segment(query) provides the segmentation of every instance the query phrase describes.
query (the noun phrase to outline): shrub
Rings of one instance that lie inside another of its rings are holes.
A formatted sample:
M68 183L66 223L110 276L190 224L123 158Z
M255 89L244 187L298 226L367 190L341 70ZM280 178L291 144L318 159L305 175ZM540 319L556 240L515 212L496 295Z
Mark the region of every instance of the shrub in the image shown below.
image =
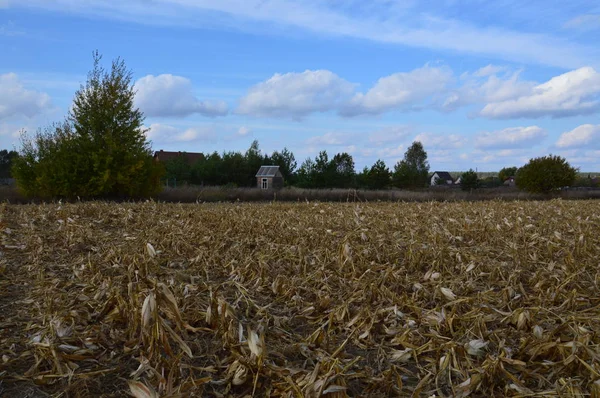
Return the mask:
M560 188L570 186L575 182L577 175L577 169L571 167L569 163L563 157L551 155L532 159L517 171L516 179L516 183L519 188L532 193L547 193Z

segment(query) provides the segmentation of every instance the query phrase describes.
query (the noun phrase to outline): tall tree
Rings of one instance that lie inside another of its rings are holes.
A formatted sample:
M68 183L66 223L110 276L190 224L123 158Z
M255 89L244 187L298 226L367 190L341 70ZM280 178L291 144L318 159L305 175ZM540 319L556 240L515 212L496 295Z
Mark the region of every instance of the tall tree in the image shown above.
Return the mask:
M262 166L265 161L260 149L258 141L254 140L249 148L245 153L246 171L246 176L243 183L240 185L249 186L254 186L256 183L255 176L260 167Z
M327 170L327 187L349 188L354 186L355 182L355 169L353 157L349 154L344 152L336 154L329 163Z
M127 196L148 196L160 190L161 167L153 159L149 142L145 134L143 113L134 106L135 93L132 82L132 72L127 69L123 60L117 58L108 72L101 65L101 56L95 51L93 68L88 75L86 83L77 91L67 119L63 122L38 132L33 139L23 136L21 154L14 168L17 183L26 194L51 197L58 196L76 197Z
M13 164L13 160L18 156L18 152L13 150L9 151L5 149L0 150L0 178L11 178L12 174L11 169Z
M429 168L429 164L427 160L427 154L421 142L415 141L408 149L405 154L403 159L395 165L393 176L393 182L395 186L402 188L417 188L426 187L428 180Z
M387 188L390 184L391 180L391 173L383 160L379 159L371 166L372 167L368 170L367 185L370 189L383 189Z
M289 184L293 184L293 174L297 166L297 162L296 161L293 153L286 148L281 151L277 151L273 152L271 156L271 160L272 164L279 166L282 174L285 180Z

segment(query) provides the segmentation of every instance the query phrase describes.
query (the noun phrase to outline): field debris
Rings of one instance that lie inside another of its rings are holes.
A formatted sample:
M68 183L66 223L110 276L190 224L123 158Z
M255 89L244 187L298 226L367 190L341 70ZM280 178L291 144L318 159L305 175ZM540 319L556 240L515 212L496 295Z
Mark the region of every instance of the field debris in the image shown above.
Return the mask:
M49 396L162 397L213 396L329 397L364 396L488 397L493 396L600 396L600 202L554 200L542 202L418 203L310 203L230 204L90 203L2 206L0 225L0 397L20 384L34 385Z

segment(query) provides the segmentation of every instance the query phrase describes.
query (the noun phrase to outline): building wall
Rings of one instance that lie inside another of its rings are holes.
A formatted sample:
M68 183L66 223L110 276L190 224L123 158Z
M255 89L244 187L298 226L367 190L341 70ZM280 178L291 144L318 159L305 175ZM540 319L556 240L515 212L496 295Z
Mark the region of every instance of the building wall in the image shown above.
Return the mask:
M257 181L257 187L262 190L262 182L263 178L267 179L268 188L266 189L279 189L283 188L284 182L282 177L256 177Z

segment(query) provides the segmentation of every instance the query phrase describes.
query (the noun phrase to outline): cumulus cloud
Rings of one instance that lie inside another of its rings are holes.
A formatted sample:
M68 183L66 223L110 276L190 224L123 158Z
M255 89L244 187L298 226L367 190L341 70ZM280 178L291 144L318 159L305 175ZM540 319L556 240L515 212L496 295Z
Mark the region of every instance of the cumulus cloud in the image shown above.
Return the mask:
M557 147L565 149L570 148L600 148L600 125L586 124L579 126L572 130L561 134L556 144Z
M390 110L406 110L423 108L421 102L444 90L453 78L452 70L445 67L432 67L427 65L409 72L401 72L379 79L375 85L366 93L358 93L339 111L342 116L355 116L363 114L377 115Z
M212 141L216 139L216 133L213 127L194 127L182 130L173 126L162 124L153 124L148 127L147 138L155 142L162 143L177 142L181 143L197 141Z
M505 69L489 65L480 69L473 73L464 73L461 77L462 85L451 91L442 104L441 108L446 111L453 111L463 106L478 103L486 103L510 100L529 94L536 83L520 80L519 78L521 71L508 73L498 76L498 73Z
M354 92L354 85L327 70L307 70L301 73L276 74L269 79L254 86L248 92L240 101L237 113L258 116L285 117L300 119L312 113L319 112L326 112L336 108Z
M135 83L136 95L136 104L148 117L180 117L198 114L209 117L222 116L228 114L228 108L226 103L222 101L204 101L197 98L194 93L192 83L189 79L180 76L176 76L169 74L163 74L158 76L148 75L140 79Z
M51 99L46 93L39 92L32 90L26 89L18 77L15 73L9 73L0 75L0 120L15 116L24 116L28 118L34 117L52 108Z
M391 126L373 132L369 134L369 142L376 144L383 144L393 142L397 142L405 139L410 133L412 129L410 126Z
M418 141L422 143L425 149L430 148L438 149L445 148L459 148L463 146L465 142L465 138L459 135L453 134L443 134L423 133L419 133L414 139L414 141Z
M521 118L536 118L545 116L558 117L563 117L595 113L599 109L600 85L600 74L591 67L583 67L554 77L545 83L534 86L525 94L521 94L517 98L493 101L489 103L481 110L480 115L485 117L498 119Z
M508 128L498 131L481 133L476 138L475 143L475 147L481 149L512 149L535 146L537 144L547 136L546 131L537 126L530 126L528 127L518 127Z

